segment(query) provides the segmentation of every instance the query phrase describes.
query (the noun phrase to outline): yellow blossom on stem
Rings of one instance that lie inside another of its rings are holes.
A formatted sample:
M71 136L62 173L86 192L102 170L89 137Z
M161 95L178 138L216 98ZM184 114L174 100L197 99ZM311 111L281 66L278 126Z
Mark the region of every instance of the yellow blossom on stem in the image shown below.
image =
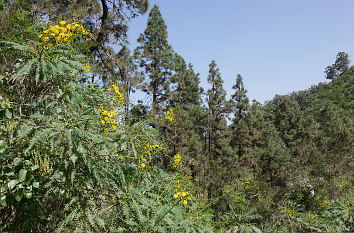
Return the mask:
M2 104L8 107L9 109L11 106L8 102L4 101L2 101Z
M174 113L172 108L169 108L168 112L167 110L167 116L166 114L165 119L169 120L171 122L175 121L174 120Z

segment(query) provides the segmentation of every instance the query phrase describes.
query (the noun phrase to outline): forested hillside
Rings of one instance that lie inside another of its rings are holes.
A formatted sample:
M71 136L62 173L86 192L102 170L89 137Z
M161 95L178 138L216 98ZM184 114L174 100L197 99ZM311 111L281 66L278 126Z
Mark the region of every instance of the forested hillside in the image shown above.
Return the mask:
M147 0L32 1L28 0L0 1L0 232L334 232L353 232L354 191L353 186L353 139L354 66L350 67L349 55L339 51L336 62L324 71L329 83L321 83L306 90L276 96L264 104L249 99L242 75L235 73L231 97L228 98L216 60L209 63L208 77L201 77L169 44L167 27L158 5L150 6ZM149 16L145 31L141 32L134 52L128 49L128 22L145 13ZM144 101L132 102L131 98L142 91L150 101L148 106ZM206 79L209 85L206 91L200 85L200 79Z

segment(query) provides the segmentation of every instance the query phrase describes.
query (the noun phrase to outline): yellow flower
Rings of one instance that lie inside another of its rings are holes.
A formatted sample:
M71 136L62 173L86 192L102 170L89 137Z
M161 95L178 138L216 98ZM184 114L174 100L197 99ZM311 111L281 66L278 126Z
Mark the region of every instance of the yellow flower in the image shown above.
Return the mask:
M64 21L60 21L60 25L65 25L67 23Z
M54 46L51 42L49 45L50 49L51 48Z
M42 38L43 34L41 34L37 37Z
M7 102L3 101L2 104L8 107L10 107L10 104Z
M102 109L99 108L97 111L100 113L102 112Z
M117 127L116 126L116 125L112 125L112 127L115 131Z
M104 128L104 132L108 132L108 128Z
M103 121L102 119L101 122L104 126L105 122L104 119Z
M184 205L187 205L189 203L187 202L189 201L185 200L183 201Z
M145 163L142 163L141 166L143 168L145 168L146 164L145 166Z
M62 40L62 38L60 34L59 36L55 38L56 41L60 43Z
M174 198L178 198L178 195L176 194L174 194Z
M182 192L182 197L184 197L188 194L186 192Z
M49 37L44 37L43 40L45 42L49 41Z

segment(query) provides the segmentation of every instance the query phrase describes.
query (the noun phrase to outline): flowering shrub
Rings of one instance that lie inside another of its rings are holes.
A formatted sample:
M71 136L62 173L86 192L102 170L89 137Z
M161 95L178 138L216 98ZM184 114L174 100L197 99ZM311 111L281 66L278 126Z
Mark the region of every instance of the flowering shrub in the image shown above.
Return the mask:
M148 144L145 147L144 145L143 151L140 156L140 166L143 168L145 168L147 164L149 164L152 160L154 155L155 155L159 154L162 150L161 146L157 144L152 145Z
M70 41L77 40L77 41L84 40L88 41L90 36L92 36L92 34L87 30L86 30L84 26L78 23L72 23L66 24L66 22L64 21L60 21L59 25L51 25L38 36L41 39L43 48L46 49L52 48L55 44L65 43L69 43Z
M104 127L104 131L107 132L111 129L116 130L120 123L122 123L121 120L120 115L116 113L120 111L124 103L125 97L121 92L118 86L114 85L113 84L111 89L110 87L106 93L107 99L107 100L105 104L100 104L100 108L97 111L101 117L100 121L101 123Z
M166 114L165 119L166 119L171 122L175 121L174 120L174 113L172 108L169 108L169 109Z
M176 154L175 156L174 154L174 158L172 166L173 168L177 168L177 167L180 163L181 159L181 155L180 154Z
M173 197L176 199L180 200L186 206L191 199L189 192L182 187L181 189L181 180L176 180L175 190L174 191L175 193Z

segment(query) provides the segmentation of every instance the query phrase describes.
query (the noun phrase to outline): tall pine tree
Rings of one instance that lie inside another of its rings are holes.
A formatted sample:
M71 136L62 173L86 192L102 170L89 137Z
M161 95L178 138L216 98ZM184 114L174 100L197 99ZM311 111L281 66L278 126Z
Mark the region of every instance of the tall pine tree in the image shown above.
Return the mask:
M209 166L208 170L209 174L208 195L209 199L211 199L221 195L223 185L228 182L230 177L228 171L227 165L230 164L230 155L232 152L230 146L231 133L227 126L226 116L229 112L229 105L226 99L226 93L223 87L223 81L220 73L214 60L209 64L209 71L208 82L212 88L207 91L208 116L207 120L208 124L207 129L207 150L206 152L209 158Z
M160 105L166 101L168 97L170 80L169 80L172 74L173 66L173 51L167 40L168 36L167 27L163 18L157 5L154 5L149 14L149 18L147 23L147 27L142 35L140 35L138 39L139 46L135 50L134 55L140 67L144 68L148 78L144 91L148 94L152 96L152 102L151 111L153 117L160 112Z
M247 96L247 91L244 87L242 76L238 73L236 80L236 84L231 88L236 91L231 97L230 104L231 102L232 111L234 114L231 127L233 136L231 142L232 147L237 149L238 158L239 160L246 151L245 140L247 140L247 132L246 125L242 121L246 113L249 108L249 100Z

